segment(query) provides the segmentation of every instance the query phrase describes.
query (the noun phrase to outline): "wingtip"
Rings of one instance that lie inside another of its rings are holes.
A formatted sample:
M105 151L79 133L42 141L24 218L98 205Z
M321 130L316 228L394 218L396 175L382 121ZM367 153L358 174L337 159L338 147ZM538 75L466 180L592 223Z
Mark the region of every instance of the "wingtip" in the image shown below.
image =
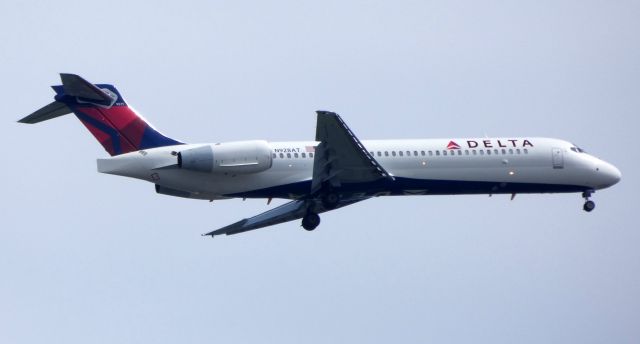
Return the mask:
M72 73L64 73L63 72L59 73L59 74L61 78L64 77L79 77L79 75Z
M323 110L316 110L316 113L319 115L336 115L336 113L331 111Z
M71 73L59 73L60 78L63 84L72 80L73 79L78 79L78 78L82 79L79 75Z

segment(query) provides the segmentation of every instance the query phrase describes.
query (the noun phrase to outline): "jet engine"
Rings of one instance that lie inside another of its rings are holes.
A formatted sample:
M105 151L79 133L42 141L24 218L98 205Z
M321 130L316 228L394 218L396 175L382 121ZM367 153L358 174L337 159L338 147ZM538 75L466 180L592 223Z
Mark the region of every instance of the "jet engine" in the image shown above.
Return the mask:
M183 169L200 172L219 174L247 174L261 172L270 168L272 164L271 148L266 141L239 141L233 142L221 143L201 146L184 150L178 153L178 166Z

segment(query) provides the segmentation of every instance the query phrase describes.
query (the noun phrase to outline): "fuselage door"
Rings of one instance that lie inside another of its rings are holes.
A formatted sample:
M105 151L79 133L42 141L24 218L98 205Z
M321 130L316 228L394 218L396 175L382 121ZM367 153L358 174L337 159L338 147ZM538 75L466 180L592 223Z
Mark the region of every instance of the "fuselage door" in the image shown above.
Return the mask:
M561 148L552 148L552 160L553 168L556 169L562 169L564 166L563 152Z

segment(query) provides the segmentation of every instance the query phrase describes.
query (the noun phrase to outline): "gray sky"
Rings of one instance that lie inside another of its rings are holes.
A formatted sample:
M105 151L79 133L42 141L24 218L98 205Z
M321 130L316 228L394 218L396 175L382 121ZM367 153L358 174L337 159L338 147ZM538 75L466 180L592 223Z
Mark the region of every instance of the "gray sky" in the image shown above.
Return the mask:
M0 89L4 95L0 139L7 151L0 174L4 181L0 249L0 343L64 343L345 342L636 343L640 340L640 235L637 224L638 176L637 130L640 105L640 4L636 1L387 1L296 1L108 2L7 0L0 2ZM96 173L95 159L107 154L72 115L30 127L14 121L51 101L59 72L78 73L94 83L113 83L136 108L167 135L192 143L245 139L306 140L314 138L315 109L338 111L361 139L490 136L545 136L567 139L621 168L623 182L594 196L598 208L591 214L583 213L580 195L518 195L512 203L507 196L442 196L375 199L323 215L321 227L309 234L295 222L232 237L201 239L202 233L268 209L264 200L207 202L156 196L152 184Z

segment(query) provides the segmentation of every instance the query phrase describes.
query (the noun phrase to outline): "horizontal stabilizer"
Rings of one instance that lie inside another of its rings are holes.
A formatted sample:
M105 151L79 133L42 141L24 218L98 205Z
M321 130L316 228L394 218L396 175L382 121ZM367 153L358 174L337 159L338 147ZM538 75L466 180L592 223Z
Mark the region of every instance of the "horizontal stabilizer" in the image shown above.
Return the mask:
M76 116L112 157L113 156L140 150L183 144L181 142L170 138L160 133L132 108L128 106L118 90L111 84L93 84L75 74L61 73L62 85L51 86L55 93L54 101L17 122L31 124L44 121L73 112ZM110 164L105 173L117 174Z
M67 105L63 103L58 101L54 101L31 114L19 120L18 122L23 123L32 124L44 121L68 114L72 112Z
M107 104L111 104L114 99L102 90L79 76L74 74L68 74L62 73L60 74L63 85L64 93L69 96L78 97Z
M114 95L111 95L77 75L61 73L62 86L63 92L60 96L64 96L77 97L104 105L112 105L118 97ZM19 120L18 122L32 124L48 120L73 112L64 102L56 100L33 113Z

